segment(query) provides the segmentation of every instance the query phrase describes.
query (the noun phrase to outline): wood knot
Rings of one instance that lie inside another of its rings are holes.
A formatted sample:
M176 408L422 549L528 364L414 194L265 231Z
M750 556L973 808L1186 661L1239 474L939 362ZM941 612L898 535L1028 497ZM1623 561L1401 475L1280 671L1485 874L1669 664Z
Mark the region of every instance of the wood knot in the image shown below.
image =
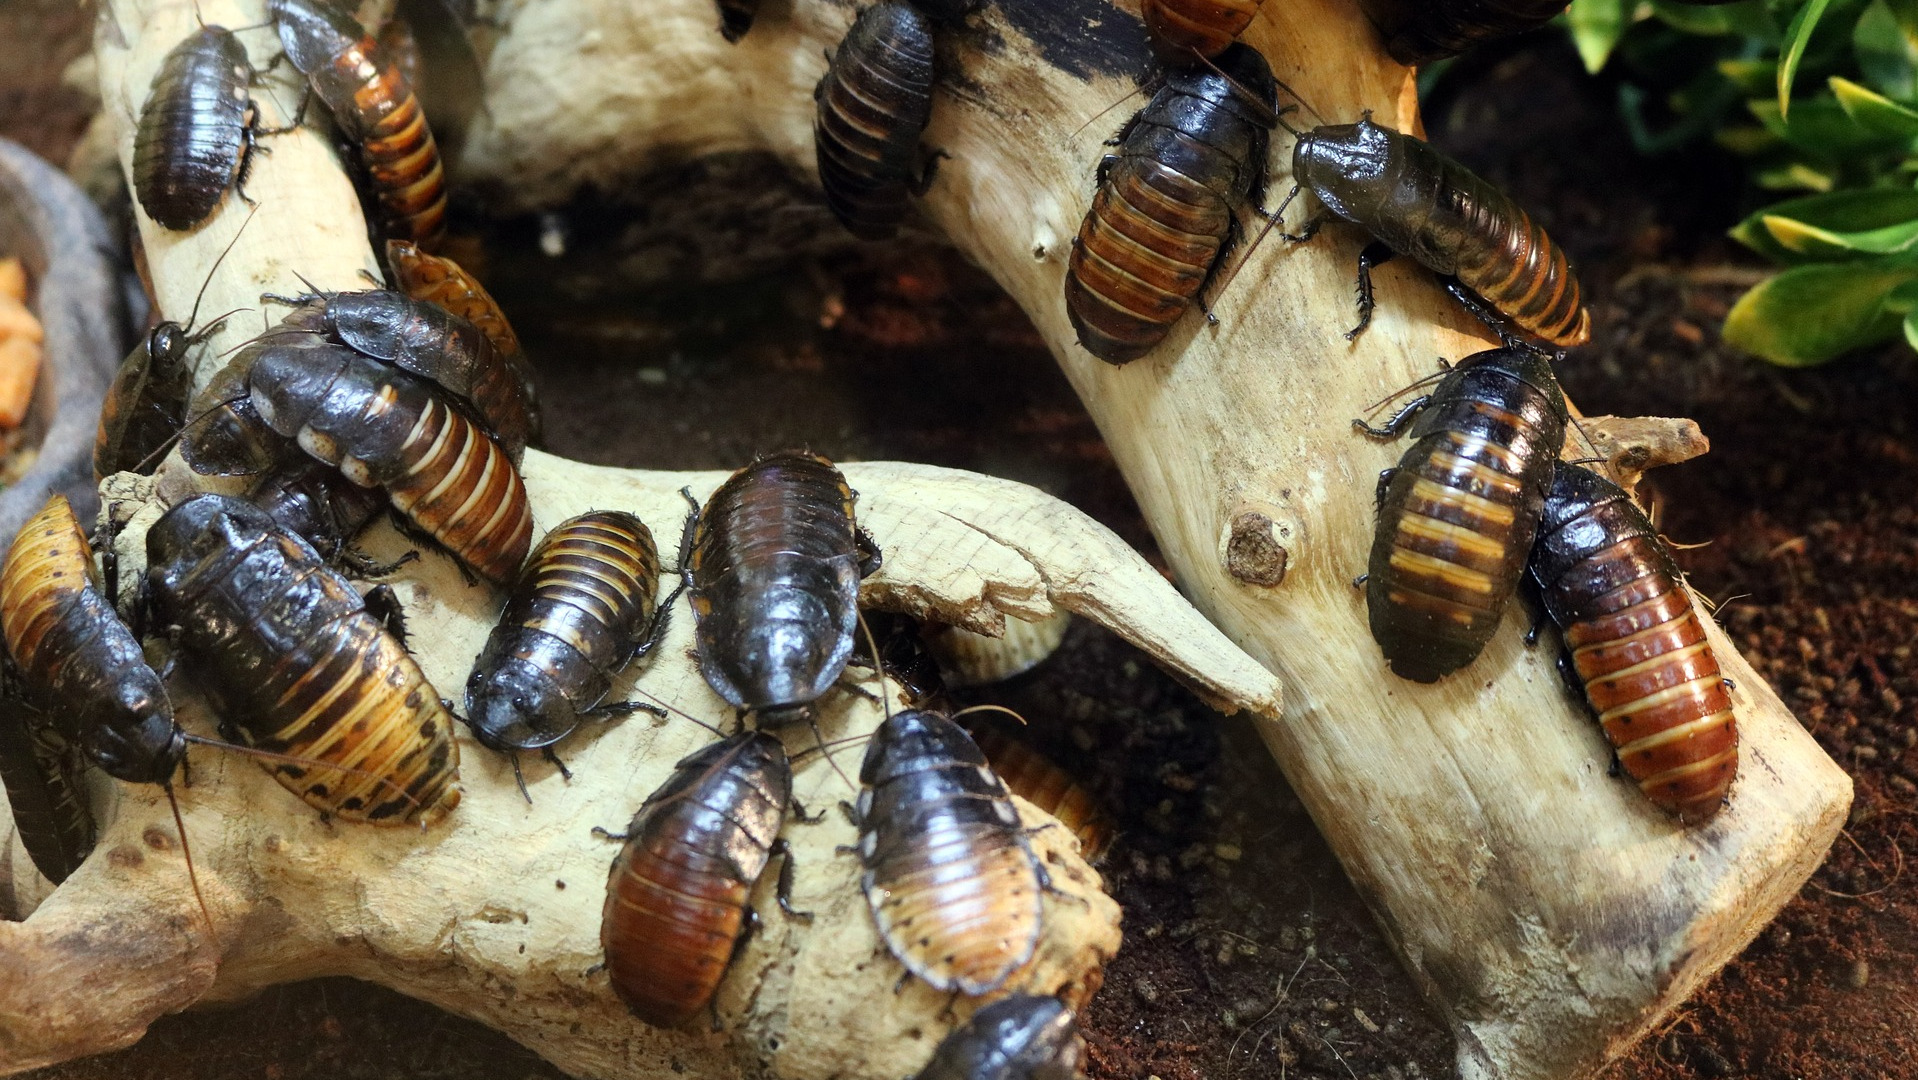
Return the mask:
M1286 575L1289 556L1287 549L1278 542L1275 521L1256 510L1239 513L1233 520L1226 550L1226 567L1233 577L1248 584L1269 587L1280 585Z
M150 848L156 851L167 851L173 846L172 838L159 825L150 825L142 831L142 840Z

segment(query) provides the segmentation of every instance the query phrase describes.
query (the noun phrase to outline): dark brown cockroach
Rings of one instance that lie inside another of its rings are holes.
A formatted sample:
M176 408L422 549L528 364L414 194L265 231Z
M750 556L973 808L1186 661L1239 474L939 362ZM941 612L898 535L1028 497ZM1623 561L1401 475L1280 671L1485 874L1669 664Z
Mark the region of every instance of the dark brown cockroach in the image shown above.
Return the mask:
M409 241L389 239L385 248L387 263L398 290L416 301L434 304L470 322L488 337L495 349L510 362L522 356L521 344L502 309L479 281L452 259L428 254Z
M707 1007L753 921L749 897L775 851L791 793L791 767L781 742L762 732L743 732L689 755L639 809L624 835L606 834L625 843L612 865L602 917L601 941L612 986L636 1017L663 1028L682 1024ZM779 901L789 915L790 863L781 865Z
M97 829L83 789L85 760L78 748L58 732L51 716L29 702L18 671L9 670L0 676L0 780L11 808L13 824L29 857L40 874L55 885L64 882L94 848Z
M1323 126L1298 134L1293 157L1294 183L1310 191L1330 214L1354 222L1372 234L1376 241L1361 253L1358 272L1359 322L1346 336L1352 340L1369 325L1374 304L1370 269L1401 253L1448 279L1448 287L1460 302L1506 337L1506 323L1562 349L1584 344L1590 337L1590 317L1566 254L1507 194L1422 141L1372 122L1368 114L1357 124ZM1308 240L1329 215L1313 216L1292 240Z
M228 737L245 746L298 759L264 763L276 780L311 806L341 818L380 825L433 824L459 802L458 755L450 713L407 651L368 606L390 606L391 593L378 588L365 600L307 544L276 527L261 509L234 497L202 494L174 507L147 534L147 583L155 615L175 636L183 661L211 702Z
M955 722L929 710L912 710L889 717L874 733L860 771L858 852L865 867L861 883L880 933L893 955L911 972L935 988L979 995L993 992L1032 957L1041 929L1040 892L1050 883L1032 851L1008 793L970 737Z
M328 106L342 135L355 146L363 174L378 206L378 225L384 236L412 240L430 251L443 236L446 210L445 188L440 154L418 100L397 66L386 59L375 41L352 17L324 0L269 0L268 9L278 28L285 55L308 79L315 94Z
M1255 18L1264 0L1142 0L1141 11L1150 42L1163 59L1173 63L1191 63L1196 57L1213 58L1231 46Z
M392 569L380 566L353 547L352 542L386 506L386 501L378 490L364 488L346 479L336 468L304 455L261 477L248 491L245 499L264 510L280 529L305 539L330 565L346 568L365 577Z
M1519 34L1545 25L1566 8L1568 0L1361 0L1361 6L1385 39L1387 51L1401 64L1421 65L1466 51L1482 41Z
M1010 734L998 725L971 728L975 741L1006 788L1055 818L1078 839L1082 855L1090 864L1100 862L1115 836L1114 824L1097 798L1087 791L1073 776L1018 735Z
M1371 631L1396 675L1430 683L1472 662L1490 639L1521 577L1568 421L1567 406L1546 357L1528 349L1499 349L1475 354L1452 369L1429 396L1417 398L1381 429L1353 422L1373 437L1394 438L1412 421L1413 442L1396 467L1381 474L1378 490L1378 521L1366 579Z
M913 1080L1076 1080L1086 1052L1073 1013L1054 997L1015 995L982 1007L943 1040L927 1065Z
M720 21L719 31L726 42L737 43L749 31L757 12L758 0L716 0Z
M340 346L267 346L259 351L246 376L246 389L258 420L363 487L381 487L398 513L479 576L501 586L514 581L531 545L532 519L523 482L507 454L480 427L440 399L427 384L394 367Z
M854 663L871 666L897 685L905 700L915 705L928 705L943 697L947 688L938 661L928 646L920 620L904 614L868 608L861 611L861 617L871 638L869 643L862 634L856 641ZM876 663L872 652L877 649Z
M1172 71L1147 106L1123 127L1116 139L1119 153L1105 158L1098 169L1098 191L1072 247L1065 286L1068 314L1083 348L1108 363L1123 364L1149 353L1191 306L1224 261L1239 235L1238 210L1262 202L1270 127L1274 127L1275 83L1259 52L1242 44L1226 49L1212 66Z
M1582 688L1622 766L1651 801L1688 824L1702 824L1718 813L1734 780L1738 762L1737 724L1727 687L1676 561L1648 518L1617 485L1584 468L1559 463L1547 498L1529 566L1546 610L1563 635L1570 677Z
M854 523L854 495L840 471L824 456L788 451L764 457L735 473L713 493L699 514L680 561L696 620L697 653L703 676L721 698L767 727L806 720L812 704L837 681L851 655L858 618L857 597L860 579L878 565L879 553Z
M195 398L180 435L179 447L183 460L198 474L224 476L256 476L288 467L302 458L294 442L276 433L262 421L254 407L247 383L255 362L268 348L292 348L301 343L285 344L271 340L255 340L236 354ZM321 343L307 343L315 352L329 348Z
M572 518L552 530L535 549L474 666L466 687L467 722L483 746L510 755L523 793L526 785L519 774L518 751L543 750L552 761L552 746L588 720L602 720L653 707L634 703L601 704L621 667L649 652L664 624L655 615L661 566L650 529L635 516L620 511L599 511Z
M895 0L880 0L859 13L814 91L816 110L814 127L818 173L830 209L852 234L864 240L883 240L893 236L909 209L908 195L923 194L934 172L930 166L914 177L920 138L930 118L935 63L931 21L911 4Z
M256 135L256 108L249 94L254 74L245 49L231 32L219 26L205 26L169 50L153 83L136 128L132 171L136 197L150 218L172 231L192 230L212 213L229 187L243 184L249 155Z

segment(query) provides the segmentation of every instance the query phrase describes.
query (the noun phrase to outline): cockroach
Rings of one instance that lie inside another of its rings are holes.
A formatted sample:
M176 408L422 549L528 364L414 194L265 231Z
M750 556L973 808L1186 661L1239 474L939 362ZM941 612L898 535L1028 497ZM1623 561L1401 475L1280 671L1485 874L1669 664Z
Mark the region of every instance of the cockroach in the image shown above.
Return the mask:
M403 371L340 346L267 346L259 351L246 376L246 390L257 418L279 435L294 439L313 458L337 466L349 480L364 487L381 487L399 514L479 576L501 586L514 581L532 542L532 519L524 484L505 451L459 411L439 399L430 386Z
M937 989L981 996L996 990L1032 956L1041 930L1040 893L1050 882L1033 853L1009 795L972 739L954 721L929 710L911 710L889 717L874 733L860 771L858 852L864 866L861 883L883 940L908 971Z
M750 29L757 12L758 0L715 0L720 17L719 31L724 39L731 43L738 43Z
M1395 438L1410 422L1414 442L1394 468L1381 473L1378 490L1378 521L1366 579L1371 631L1396 675L1430 683L1470 663L1488 643L1521 576L1568 424L1568 410L1547 358L1528 349L1506 348L1477 353L1450 370L1430 395L1413 400L1381 429L1355 420L1355 426L1376 438Z
M931 164L917 177L913 176L921 136L930 119L932 89L935 76L932 24L912 3L882 0L860 11L814 90L816 159L820 179L830 210L855 237L871 241L893 237L909 208L908 196L923 194L934 176Z
M260 339L243 347L196 397L180 435L180 455L192 470L202 475L231 476L256 476L288 467L301 457L296 445L267 426L255 410L248 383L255 361L269 348L292 349L303 344ZM321 342L304 344L317 353L329 348Z
M1190 63L1195 57L1212 59L1231 46L1255 18L1264 0L1142 0L1141 11L1150 42L1163 59L1173 63Z
M1119 153L1105 157L1097 171L1098 190L1072 246L1065 285L1068 314L1082 348L1115 366L1137 359L1153 349L1201 294L1239 238L1238 209L1262 202L1269 132L1275 123L1276 88L1268 65L1256 50L1239 43L1220 53L1214 66L1172 71L1146 107L1123 127L1115 139Z
M1737 723L1726 683L1675 560L1649 519L1617 485L1580 466L1557 464L1528 566L1547 612L1563 636L1569 675L1582 689L1624 769L1652 802L1692 826L1717 815L1735 778L1738 761Z
M416 301L434 304L471 323L487 336L494 348L511 362L522 355L521 344L504 312L481 282L452 259L428 254L409 241L389 239L385 248L387 263L398 290Z
M398 66L387 60L376 42L352 17L324 0L269 0L268 9L277 26L286 57L307 77L314 92L328 106L342 135L355 146L363 173L378 205L379 228L385 236L410 240L431 251L443 236L447 208L441 157L421 106Z
M1412 67L1462 53L1483 41L1519 34L1545 25L1566 8L1568 0L1361 0L1361 6L1385 39L1387 51L1398 62Z
M663 1028L681 1025L707 1006L754 920L749 897L774 852L784 849L778 838L791 796L791 769L783 744L764 732L742 732L687 756L638 810L624 834L604 834L624 843L612 864L602 918L601 939L612 986L636 1017ZM795 916L788 903L791 868L789 857L781 869L778 894L782 909Z
M1566 254L1506 193L1422 141L1372 122L1368 113L1358 124L1321 126L1298 134L1293 157L1294 197L1302 187L1310 191L1330 214L1354 222L1372 234L1376 242L1361 252L1358 271L1359 323L1345 335L1352 340L1369 325L1374 305L1371 269L1402 253L1449 280L1447 286L1462 304L1509 339L1506 323L1559 348L1576 347L1590 339L1590 317ZM1291 240L1307 241L1329 217L1313 216Z
M647 706L631 703L602 704L619 669L649 652L664 624L656 615L661 566L650 529L634 515L617 511L598 511L572 518L551 531L534 551L474 666L466 687L467 722L483 746L510 755L523 793L526 785L519 773L518 751L541 750L551 755L553 745L587 721L613 718Z
M1005 788L1053 816L1079 840L1081 853L1088 863L1100 862L1114 837L1114 824L1097 798L1084 788L1074 777L1024 739L994 725L971 729L977 744Z
M13 824L31 861L42 876L57 886L76 870L96 844L96 826L82 786L85 761L78 748L59 734L50 716L29 702L16 670L0 675L0 779L11 807Z
M1038 667L1058 650L1073 619L1069 613L1061 610L1048 617L1034 621L1006 618L1002 636L991 637L954 626L932 623L922 631L926 645L937 662L946 685L958 690L1011 680Z
M249 95L254 76L245 48L231 32L219 26L203 26L168 52L153 83L136 128L132 169L135 194L147 215L167 229L186 232L210 216L230 186L243 185L252 146L260 131L256 128L257 108Z
M304 541L278 528L262 509L235 497L201 494L167 511L147 534L148 590L154 613L174 637L183 661L213 705L226 735L244 746L287 757L267 765L274 778L311 806L344 819L380 825L431 825L459 803L458 754L449 711L410 655L376 615L396 608L384 586L363 598Z
M1072 1012L1054 997L1015 995L984 1006L941 1041L932 1058L914 1080L1074 1080L1084 1059L1085 1047Z
M387 505L379 491L365 488L346 479L336 468L304 456L261 477L246 493L246 499L266 512L279 528L302 538L333 566L348 568L366 577L391 568L379 566L353 548L352 542Z
M878 566L879 552L854 522L855 495L838 469L826 457L788 450L759 459L735 473L709 497L684 545L680 562L696 619L696 647L702 675L721 698L767 727L808 719L811 705L838 681L854 648L859 580Z
M905 700L916 705L930 704L945 695L946 685L938 661L928 646L920 620L904 614L873 609L862 609L860 616L872 638L870 644L862 638L855 642L855 663L870 663L887 678L898 684ZM876 662L871 654L875 646L878 652Z

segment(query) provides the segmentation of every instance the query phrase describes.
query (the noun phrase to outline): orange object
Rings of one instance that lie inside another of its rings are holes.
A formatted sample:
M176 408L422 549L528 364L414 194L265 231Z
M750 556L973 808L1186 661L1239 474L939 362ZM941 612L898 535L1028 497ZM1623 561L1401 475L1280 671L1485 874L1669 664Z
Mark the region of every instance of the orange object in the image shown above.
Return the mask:
M0 258L0 297L5 297L17 301L24 302L27 288L27 280L24 266L18 257Z
M9 430L17 428L24 420L30 404L42 361L42 349L38 342L21 334L0 340L0 429Z

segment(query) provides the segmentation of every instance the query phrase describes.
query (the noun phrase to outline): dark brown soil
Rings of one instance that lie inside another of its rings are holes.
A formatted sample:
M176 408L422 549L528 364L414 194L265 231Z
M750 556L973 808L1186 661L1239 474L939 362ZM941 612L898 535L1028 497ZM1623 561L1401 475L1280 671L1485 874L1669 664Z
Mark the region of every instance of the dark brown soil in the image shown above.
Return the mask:
M1695 416L1714 441L1709 457L1652 477L1660 518L1688 570L1752 659L1859 784L1859 807L1827 866L1749 950L1614 1074L1639 1080L1691 1077L1918 1077L1918 1006L1911 1005L1918 893L1904 866L1918 803L1918 637L1917 362L1902 349L1800 373L1777 372L1722 350L1714 333L1747 267L1719 234L1741 209L1737 170L1710 154L1648 163L1633 158L1614 122L1609 87L1584 81L1567 49L1541 37L1476 59L1439 90L1430 118L1433 137L1512 188L1582 261L1601 330L1598 344L1564 366L1565 383L1586 411ZM885 252L726 287L597 296L565 277L590 251L539 264L528 228L506 228L493 241L496 284L541 367L553 449L589 461L671 468L735 466L757 450L800 443L843 458L904 458L991 472L1036 484L1085 508L1148 553L1152 543L1094 429L1022 317L979 273L935 252ZM1079 625L1052 662L991 694L1037 720L1033 736L1108 802L1123 831L1104 867L1127 916L1127 940L1087 1018L1095 1078L1258 1076L1432 1078L1450 1073L1450 1040L1424 1009L1314 828L1244 724L1216 717L1108 634ZM135 1049L36 1073L46 1080L449 1078L532 1080L560 1074L489 1030L361 983L324 980L277 989L239 1008L163 1019ZM16 0L0 13L0 34L21 23L62 41L87 30L62 0ZM59 155L80 126L1 106L0 129ZM20 93L55 93L42 81L0 79L0 106Z

